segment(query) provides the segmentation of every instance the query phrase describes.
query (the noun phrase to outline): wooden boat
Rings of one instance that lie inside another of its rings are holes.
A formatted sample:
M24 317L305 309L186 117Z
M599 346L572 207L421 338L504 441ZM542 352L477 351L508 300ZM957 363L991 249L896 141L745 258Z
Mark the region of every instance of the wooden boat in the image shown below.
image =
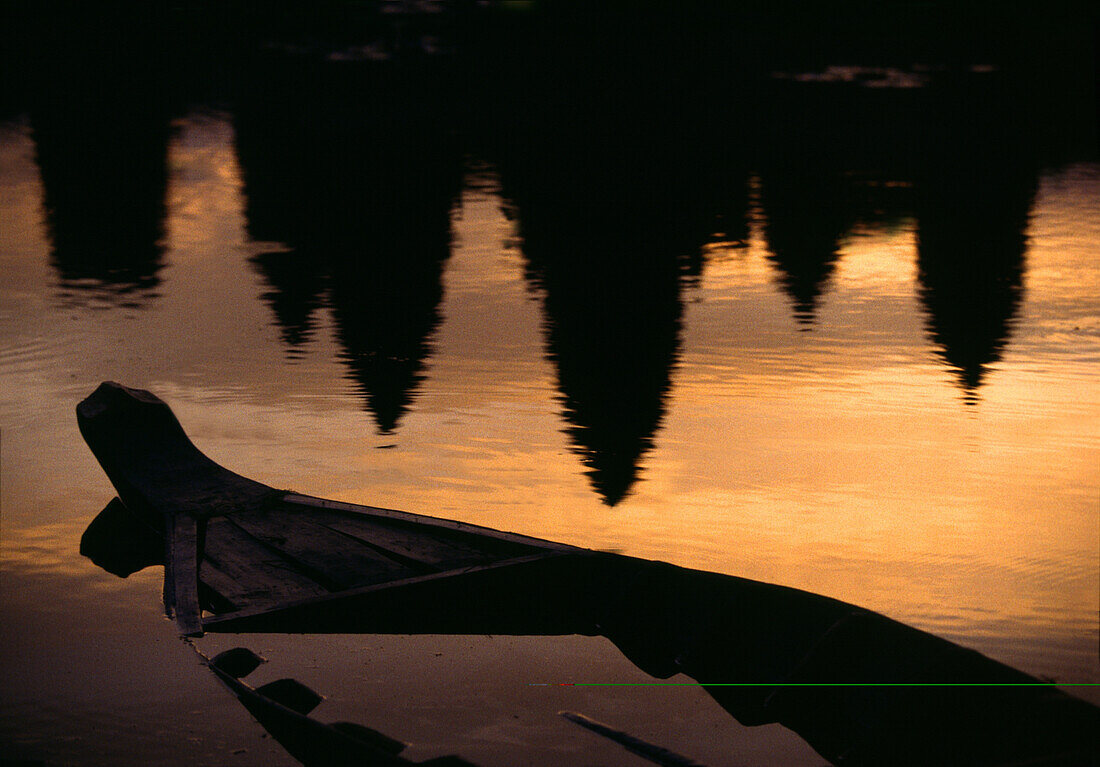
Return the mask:
M1099 764L1100 710L1041 681L969 650L853 605L790 588L595 551L431 517L319 499L276 489L234 474L206 457L192 444L167 405L151 393L106 382L76 408L80 430L119 494L87 532L81 548L94 558L111 559L112 519L127 518L146 528L134 541L163 540L166 609L187 637L208 632L566 634L605 635L641 670L663 679L680 672L705 685L709 694L744 724L781 723L796 731L826 758L843 764ZM124 568L150 559L147 547L136 543Z
M206 632L328 632L463 633L466 626L477 625L476 633L594 633L594 627L579 625L575 611L564 604L551 606L530 598L533 591L548 595L566 581L582 589L584 566L606 558L592 551L457 522L390 510L329 501L274 489L225 470L194 448L167 405L150 393L106 383L77 407L81 432L120 494L110 511L117 516L122 506L164 538L165 606L185 636L199 636ZM514 602L517 609L511 617L478 609L490 599ZM434 604L429 615L422 610L426 600ZM562 598L577 603L576 594Z

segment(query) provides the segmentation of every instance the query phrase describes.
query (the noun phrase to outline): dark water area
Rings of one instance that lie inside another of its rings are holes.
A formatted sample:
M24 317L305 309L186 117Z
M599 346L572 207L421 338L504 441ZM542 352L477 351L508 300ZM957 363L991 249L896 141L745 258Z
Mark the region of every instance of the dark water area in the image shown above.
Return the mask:
M156 614L158 567L115 581L78 556L79 536L111 494L71 424L72 406L105 378L145 387L171 400L223 464L266 482L822 592L918 626L1044 678L1098 685L1097 556L1100 299L1095 11L1083 4L844 3L814 11L793 3L716 3L422 2L265 6L228 2L5 5L0 70L3 271L3 537L6 668L35 643L11 626L46 625L60 638L108 594L126 613L117 633L100 626L89 642L150 646L177 682L198 673ZM302 659L352 719L426 743L424 755L459 752L479 763L561 763L557 729L513 731L504 711L575 708L566 700L519 703L525 665L553 676L555 660L649 678L590 638L544 646L513 637L492 683L467 679L498 652L484 642L377 639L380 661L362 660L362 638L271 637L276 654ZM41 703L60 674L48 658L118 669L57 638L8 690L0 739L49 764L126 764L118 752L47 745L65 725ZM587 696L640 737L682 702ZM234 738L258 737L203 681L180 681L193 728L215 704ZM482 733L456 693L432 692L431 673L477 688L502 729ZM760 763L821 763L787 731L752 742ZM737 762L683 713L676 749L711 764ZM192 763L250 763L285 757L240 755L207 733L193 736ZM341 661L351 653L383 696L366 710ZM172 707L146 668L135 699L161 719ZM132 763L179 763L142 740ZM103 702L74 689L62 696L74 712ZM111 706L107 730L124 730L136 712ZM415 660L419 651L455 658L445 671ZM416 695L411 709L390 705L404 685ZM696 721L727 728L722 712L708 709ZM96 717L72 725L75 738L90 738ZM610 748L591 763L630 763Z

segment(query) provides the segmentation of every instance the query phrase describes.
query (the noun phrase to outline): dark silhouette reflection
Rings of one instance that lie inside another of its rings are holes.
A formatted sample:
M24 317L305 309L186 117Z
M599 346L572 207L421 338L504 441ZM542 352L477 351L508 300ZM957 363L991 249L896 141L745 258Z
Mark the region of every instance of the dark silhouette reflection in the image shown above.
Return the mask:
M441 272L450 248L450 211L459 188L461 168L441 92L446 89L445 72L433 66L355 61L324 62L271 53L256 64L253 78L246 83L236 118L238 152L244 177L249 234L253 239L282 243L285 248L258 256L252 261L270 287L264 295L292 352L310 338L316 309L327 301L331 305L344 360L380 430L391 433L412 403L430 348L430 338L440 320Z
M323 294L327 283L323 271L316 262L296 251L277 250L256 255L250 260L269 287L260 296L271 307L280 330L282 339L290 351L288 355L295 358L303 345L312 337L315 323L314 313L324 303Z
M505 175L505 192L515 200L530 279L544 290L548 355L555 365L570 435L586 466L594 488L608 505L615 505L627 494L637 478L641 456L651 448L665 411L672 371L678 355L681 314L679 258L668 240L677 234L659 220L663 212L638 202L627 178L598 179L587 174L563 178L560 185L519 191L519 184L547 182L546 176L520 180L516 175Z
M883 68L851 67L813 76L838 78L839 82L797 82L791 77L773 84L761 138L761 201L766 239L783 287L793 301L796 320L807 329L812 324L820 295L835 267L840 242L858 222L887 228L915 214L917 226L920 296L927 314L928 332L942 357L955 372L967 399L972 402L989 366L999 359L1022 300L1026 226L1037 183L1039 148L1026 84L1016 71L972 71L953 62L934 71L904 73L922 84L918 88L861 88L858 78L882 77Z
M871 228L886 228L911 214L911 202L898 192L899 184L908 185L919 157L914 152L922 120L920 88L871 88L861 84L884 76L885 68L868 66L863 58L855 60L864 66L829 67L793 59L780 65L761 91L756 157L760 171L760 200L768 257L776 269L776 280L791 301L793 315L800 331L813 328L821 299L837 266L842 242L858 223Z
M768 257L776 270L776 280L791 301L793 316L800 330L810 330L814 324L821 294L826 290L839 256L840 242L866 206L858 202L851 172L873 168L879 176L898 172L888 158L894 146L894 124L906 125L909 115L899 102L857 87L837 83L799 82L784 78L772 78L763 86L759 106L756 158L760 172L760 200Z
M946 85L934 94L949 135L929 132L929 159L917 184L919 292L926 311L928 330L946 363L956 372L967 399L973 401L989 367L999 360L1022 302L1028 220L1037 185L1037 170L1022 124L1014 118L1014 103L996 88L987 87L977 92L968 81ZM971 102L986 99L978 108L963 109L958 102Z
M921 765L1094 764L1098 756L1099 709L1021 672L939 638L855 606L799 590L618 555L596 552L443 520L303 497L248 480L214 463L191 444L169 408L150 393L105 383L76 408L79 428L136 524L166 531L171 559L165 582L166 607L186 635L220 632L499 634L527 635L580 634L605 636L644 672L662 679L681 673L707 686L716 701L745 725L779 722L795 731L831 762L856 765ZM249 653L237 651L214 666L247 705L276 703L305 715L321 698L295 683L273 683L268 693L230 684L259 663ZM116 547L138 536L120 535ZM106 537L86 535L110 546Z
M762 173L761 202L765 219L764 230L771 258L779 273L779 282L792 301L794 317L802 329L809 329L815 320L818 301L832 274L839 255L840 239L848 230L852 222L851 212L840 173L832 169L809 163L779 166Z
M702 274L702 247L719 227L740 238L745 230L746 171L729 153L732 130L718 137L702 127L711 125L698 118L698 97L672 62L646 54L650 49L609 36L550 26L551 33L522 38L522 50L509 51L513 67L487 74L496 90L511 95L506 105L495 104L484 150L500 169L502 190L518 226L530 284L544 293L547 355L555 366L570 437L600 498L612 507L629 494L664 416L680 345L682 284Z
M661 243L646 236L653 228L632 231L622 216L640 213L603 204L591 212L609 217L590 231L563 231L564 226L577 226L578 220L568 212L533 204L520 209L521 232L533 279L544 289L548 353L556 367L569 433L587 468L593 487L608 506L624 499L637 479L642 456L653 446L653 437L664 417L673 368L679 353L681 312L678 260L661 250ZM549 221L537 221L541 215L549 215Z
M289 7L269 13L231 2L213 46L205 49L207 16L179 3L171 18L189 30L175 44L189 48L171 88L162 88L163 60L181 61L142 20L122 25L91 10L62 23L43 13L38 31L52 41L36 61L31 113L44 185L54 264L66 291L141 302L160 280L168 100L229 107L234 115L251 239L272 245L253 259L290 358L301 354L315 332L319 309L332 309L346 370L382 431L394 430L416 396L440 318L441 270L450 244L449 213L458 188L462 150L500 168L510 213L518 219L532 284L545 294L547 352L555 364L570 437L602 499L613 505L631 493L666 411L680 343L682 287L704 272L703 243L747 240L746 176L760 173L764 229L771 260L800 327L810 328L837 262L838 244L856 220L908 221L915 203L886 189L913 187L919 192L921 282L931 337L970 393L1001 353L1021 296L1025 208L1040 160L1079 158L1086 131L1075 125L1069 145L1030 152L1037 121L1050 145L1066 138L1050 127L1075 109L1036 92L1078 93L1088 89L1075 71L1076 48L1058 60L1043 55L1070 38L1045 37L1047 18L950 16L948 3L933 2L936 14L893 5L792 13L793 4L716 9L705 3L664 3L656 13L564 0L525 11L495 13L495 3L441 3L443 13L412 14L413 4L334 3L312 19ZM847 83L804 83L798 77L853 66L860 73ZM890 77L916 82L914 88L868 87ZM963 72L988 58L1002 74ZM903 185L860 185L860 177ZM454 50L441 60L428 51Z
M1005 173L1002 169L965 167L923 186L918 232L920 296L928 315L928 329L944 360L955 371L968 399L975 396L989 367L1000 359L1022 302L1028 216L1035 189L1035 175Z
M118 20L109 6L101 9L106 19L86 12L55 20L39 29L32 68L31 123L44 190L44 205L51 248L51 262L58 274L62 297L80 302L90 297L137 307L154 295L162 265L169 124L164 55L155 32L148 33L141 25L152 13L140 13Z
M164 564L164 537L152 527L130 512L119 499L115 498L98 514L83 534L80 543L80 553L109 573L124 578L149 566Z
M407 412L423 376L424 363L431 351L431 337L440 320L439 306L442 298L441 268L449 254L449 199L447 187L429 187L430 192L438 195L430 212L435 219L423 220L413 211L406 220L377 221L379 227L370 243L371 253L361 260L346 259L334 265L332 299L338 335L345 348L344 359L360 387L382 433L392 433L402 415Z

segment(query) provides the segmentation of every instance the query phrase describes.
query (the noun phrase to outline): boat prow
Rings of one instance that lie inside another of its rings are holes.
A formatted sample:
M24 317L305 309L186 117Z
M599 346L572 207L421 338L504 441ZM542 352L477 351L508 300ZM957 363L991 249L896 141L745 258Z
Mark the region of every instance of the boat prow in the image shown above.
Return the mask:
M80 431L119 493L120 504L165 536L165 603L184 635L197 636L207 631L361 632L546 634L594 633L596 628L581 615L575 593L560 600L530 598L543 581L545 594L560 593L562 584L575 583L578 589L610 555L478 526L399 511L326 500L280 490L240 476L215 463L195 447L168 406L152 393L106 382L76 408Z

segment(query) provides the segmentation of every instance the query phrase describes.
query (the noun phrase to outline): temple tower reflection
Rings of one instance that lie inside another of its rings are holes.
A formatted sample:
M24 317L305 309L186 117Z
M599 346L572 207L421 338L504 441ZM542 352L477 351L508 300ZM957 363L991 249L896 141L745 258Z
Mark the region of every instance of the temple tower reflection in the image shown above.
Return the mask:
M974 398L989 368L1000 359L1023 300L1027 221L1035 190L1035 176L996 169L970 167L925 182L922 189L918 229L919 296L927 314L927 329L945 362L954 370L968 398Z
M446 100L433 98L433 90L445 87L435 69L365 61L306 61L275 56L261 65L242 96L236 118L238 150L244 178L249 233L252 239L280 243L280 247L253 260L270 288L265 295L291 351L311 337L316 309L326 303L331 306L347 372L382 432L392 432L413 401L431 345L430 339L440 320L441 274L450 249L450 215L461 181L461 158L444 115Z
M920 298L926 312L928 331L944 361L953 369L968 401L974 401L990 367L1000 360L1023 301L1028 221L1037 186L1037 161L1030 156L1026 122L1015 118L1010 88L999 80L975 86L974 77L945 82L932 96L944 120L930 120L926 157L917 186L917 228Z
M839 256L840 240L851 224L845 204L846 191L841 175L834 170L813 164L802 165L782 164L763 171L761 175L761 203L765 218L764 231L769 251L769 258L776 267L780 284L791 300L795 319L801 330L809 330L814 323L820 297L833 273Z
M496 146L504 194L518 223L529 283L544 294L547 355L555 366L569 435L602 502L612 507L628 495L640 476L641 465L665 416L674 368L680 353L683 281L701 272L700 248L712 231L720 204L710 178L676 151L683 139L651 117L661 109L618 102L614 110L595 106L599 95L577 85L567 123L539 110L525 115L524 132ZM583 108L583 119L577 120L573 107Z
M79 13L36 29L40 36L28 69L34 81L29 89L31 125L44 191L44 208L50 246L50 261L57 274L61 299L81 303L93 299L135 308L155 296L163 263L167 176L166 162L170 119L165 55L156 33L135 33L142 19L130 19L115 26Z

